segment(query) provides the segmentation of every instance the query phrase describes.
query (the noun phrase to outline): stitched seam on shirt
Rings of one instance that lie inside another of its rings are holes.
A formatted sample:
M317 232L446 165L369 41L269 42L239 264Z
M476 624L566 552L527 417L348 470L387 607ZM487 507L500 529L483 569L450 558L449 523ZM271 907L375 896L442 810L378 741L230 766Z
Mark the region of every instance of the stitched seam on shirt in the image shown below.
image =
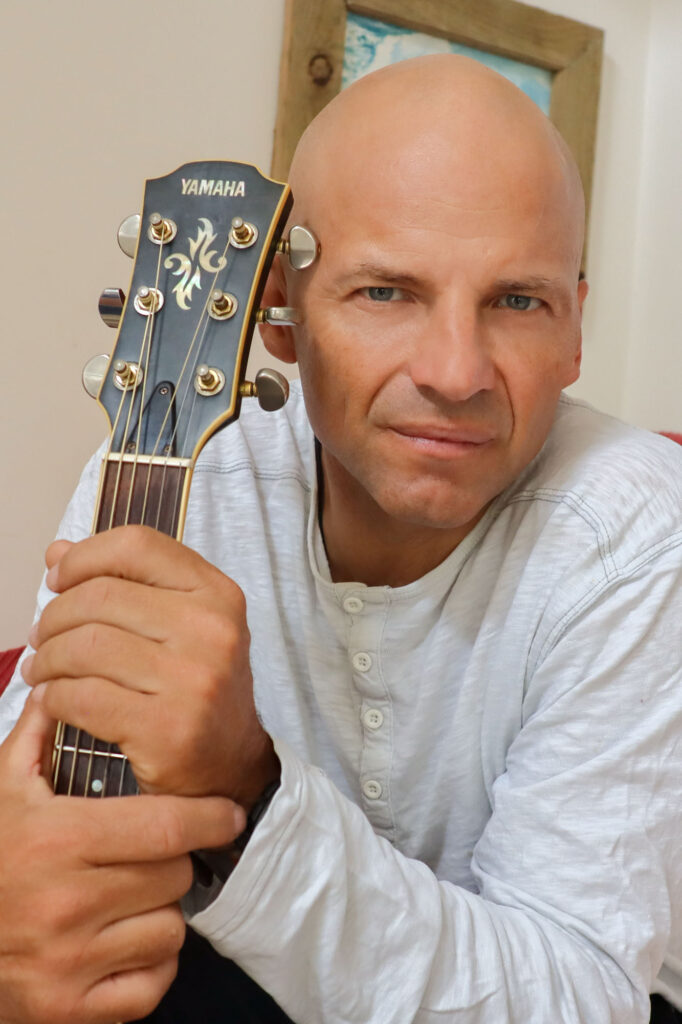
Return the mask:
M312 488L309 482L300 473L289 470L265 470L257 469L249 460L242 460L226 465L202 462L195 469L194 474L209 473L223 475L229 475L236 472L247 471L252 475L254 479L275 480L292 479L299 483L305 491L310 492Z
M552 502L556 504L565 504L580 516L596 535L600 555L607 579L617 578L618 572L611 548L611 538L604 522L591 506L586 503L579 495L549 488L543 488L533 491L521 492L511 497L505 507L524 501L542 500Z
M394 717L393 704L390 691L383 674L381 653L383 649L383 643L391 602L390 592L387 596L387 601L377 647L377 668L390 710L390 732L389 763L387 775L387 807L389 815L391 836L395 842L396 828L395 817L392 800L392 783L394 756Z
M621 582L631 576L657 557L682 544L682 531L678 531L643 554L636 557L613 576L597 582L587 591L580 600L559 619L545 641L538 656L538 664L542 661L546 654L557 642L573 620L595 599L604 591L615 582Z

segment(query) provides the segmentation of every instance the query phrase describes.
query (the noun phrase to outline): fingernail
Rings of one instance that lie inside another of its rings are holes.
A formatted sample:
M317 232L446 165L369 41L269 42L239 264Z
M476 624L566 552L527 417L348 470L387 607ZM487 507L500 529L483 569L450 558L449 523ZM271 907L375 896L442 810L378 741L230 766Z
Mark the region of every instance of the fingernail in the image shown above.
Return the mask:
M33 700L37 702L41 702L44 696L45 692L47 688L47 683L44 682L39 684L33 688L31 696Z
M247 816L245 810L239 805L235 805L233 809L234 815L234 826L238 833L241 834L247 826Z
M30 685L29 674L30 676L30 669L35 656L32 654L27 657L24 660L21 667L21 673L22 677L26 683Z
M58 563L50 568L46 575L46 583L48 588L56 592L56 588L58 581Z
M28 635L28 641L31 647L36 648L38 639L38 624L36 621L31 628Z

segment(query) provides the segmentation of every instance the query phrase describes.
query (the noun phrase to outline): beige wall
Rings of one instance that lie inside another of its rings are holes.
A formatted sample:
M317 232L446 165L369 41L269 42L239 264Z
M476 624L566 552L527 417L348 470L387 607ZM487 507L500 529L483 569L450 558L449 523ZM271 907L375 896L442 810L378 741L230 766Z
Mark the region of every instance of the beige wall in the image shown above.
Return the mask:
M0 377L0 465L2 469L0 649L22 643L32 618L35 591L41 575L43 550L53 535L83 463L105 434L105 417L80 387L81 368L90 355L110 350L115 334L100 321L96 302L103 286L128 287L132 264L118 249L115 231L123 217L139 210L144 179L162 175L190 159L209 158L244 159L269 169L276 103L283 0L118 0L114 5L96 0L38 0L3 4L1 81L3 154L1 279L3 286L1 339L4 371Z
M641 180L637 219L637 242L631 286L632 302L632 332L623 399L623 413L628 418L656 429L682 430L682 77L680 65L682 57L682 3L678 0L657 0L652 5L648 69L644 101Z
M0 277L3 283L2 326L3 373L0 377L0 465L2 469L0 648L23 642L30 621L45 545L49 542L82 464L104 434L104 417L80 389L80 368L90 355L110 348L114 335L99 320L95 304L102 286L127 287L131 264L118 250L114 236L120 219L139 208L142 182L193 158L242 158L268 169L275 107L284 0L143 0L120 0L113 5L93 0L4 4L0 79L2 86L3 190ZM673 129L682 105L682 89L673 42L682 32L678 0L544 0L541 6L606 28L606 48L590 248L592 293L585 318L585 371L577 392L605 408L652 427L682 427L678 394L682 373L678 305L682 227L679 183L682 141Z

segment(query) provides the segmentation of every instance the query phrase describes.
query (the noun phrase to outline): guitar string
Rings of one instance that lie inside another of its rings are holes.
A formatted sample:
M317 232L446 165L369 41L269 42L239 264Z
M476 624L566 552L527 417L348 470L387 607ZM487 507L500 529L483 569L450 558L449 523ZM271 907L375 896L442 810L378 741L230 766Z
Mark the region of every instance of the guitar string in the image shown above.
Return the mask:
M55 739L56 755L53 773L53 788L57 789L63 761L63 754L67 736L67 723L60 723ZM76 727L71 727L74 731L74 743L71 767L69 773L69 780L67 788L67 794L72 796L75 779L77 750L79 750L82 730ZM125 391L121 396L111 432L108 446L103 458L106 466L112 451L114 439L122 411L125 404L126 396Z
M125 452L125 439L128 435L136 397L139 386L139 374L131 387L123 390L112 429L109 443L105 456L105 466L109 466L115 439L122 413L128 399L128 413L124 430L122 435L120 457L118 463L108 528L112 528L120 491L120 484L123 466L123 456ZM72 795L74 783L78 777L81 757L87 753L86 775L83 795L87 795L90 791L96 746L96 737L92 736L89 751L81 746L82 729L77 728L75 732L71 771L69 780L68 795ZM147 343L151 335L148 317L142 337L140 353L138 357L138 366L142 366L145 349L151 348ZM113 744L107 743L104 753L107 768L112 752ZM105 784L99 791L100 798L105 795ZM142 373L142 381L146 382L146 373ZM144 401L144 391L143 389L141 407ZM129 507L126 511L126 522L128 518ZM159 270L157 265L157 284Z
M134 444L133 459L127 505L124 520L125 525L129 522L136 474L139 460L140 444L142 433L142 426L149 367L154 332L156 312L156 303L153 301L151 310L147 320L147 328L143 342L143 350L140 354L138 365L142 368L142 389L138 415L137 434ZM158 292L161 265L164 246L163 240L159 245L159 250L155 277L154 292ZM143 355L146 342L146 354ZM141 521L144 523L144 514Z
M225 271L228 278L231 267L227 256L232 242L228 233L227 242L219 259L225 263L216 269L203 307L198 317L197 324L178 378L177 384L157 437L154 448L154 455L158 449L171 412L175 405L176 419L164 463L157 504L156 527L158 528L166 483L166 477L174 442L177 436L182 414L188 394L192 394L192 412L197 398L196 392L193 388L193 378L192 373L185 375L200 332L201 336L197 350L201 354L209 321L208 310L219 274ZM178 466L178 471L175 475L176 488L173 518L174 523L178 495L183 475ZM178 397L182 383L185 390L178 408ZM145 494L144 506L146 510L148 497L148 490Z
M139 408L137 438L133 455L124 523L129 522L131 506L139 462L141 429L156 310L152 310L145 326L138 364L143 369L141 402ZM195 331L179 375L178 384L170 401L147 465L147 474L141 519L142 524L146 521L148 498L152 467L152 461L158 450L173 404L177 402L177 394L203 321L204 325L199 350L202 346L208 321L207 310L218 275L226 266L215 270L211 288L199 317ZM121 458L118 465L109 528L112 526L119 495L125 446L123 442L129 435L132 413L139 384L137 378L130 389L131 397L126 425L122 438ZM185 381L185 389L166 457L159 497L156 521L157 529L163 498L166 472L185 400L191 388L191 377ZM109 765L113 745L109 743L106 751L105 774L102 787L99 792L100 798L106 795ZM158 290L164 246L162 242L159 248L154 288ZM95 742L93 738L88 767L86 793L89 789ZM121 763L121 773L119 783L119 795L122 790L125 773L128 762L125 758ZM176 501L182 474L178 473L176 477ZM230 243L229 237L221 258L225 259Z
M186 383L185 391L178 409L169 447L171 452L178 433L180 421L187 397L192 392L191 407L187 422L185 437L186 442L192 417L198 396L196 390L190 387L191 381ZM159 528L160 518L163 504L170 455L167 455L163 465L156 512L155 527ZM176 467L177 471L173 474L175 481L175 493L171 502L172 516L171 529L175 526L178 498L181 483L184 479L184 475L180 467ZM208 321L208 316L203 327L201 338L198 347L198 356L200 356L204 344Z
M216 269L203 307L198 318L196 327L179 374L177 383L154 445L147 468L147 476L142 513L142 522L146 522L150 482L153 465L152 461L157 454L173 405L177 405L177 397L185 376L184 393L176 412L176 419L166 452L157 502L155 528L159 528L161 510L163 505L167 471L188 393L192 395L192 407L188 421L186 436L189 432L189 428L197 397L196 392L192 393L192 375L187 373L187 368L200 332L201 336L198 347L199 354L202 350L209 321L208 310L219 274L226 270L225 279L229 277L230 264L227 256L230 246L230 234L220 258L224 265ZM178 497L181 482L184 476L180 467L176 467L175 479L176 481L170 528L174 528ZM129 763L126 759L121 762L121 773L119 783L119 796L123 789L125 774Z
M129 524L136 476L139 460L140 441L151 351L154 332L156 310L154 302L150 314L146 318L137 363L139 371L130 389L126 388L123 395L123 399L130 394L127 420L121 438L121 447L114 488L109 523L109 530L113 525L119 499L126 447L130 442L130 426L138 392L140 393L137 428L128 486L128 496L122 525ZM103 753L105 761L104 774L98 794L101 799L106 796L111 759L114 755L112 742L108 742ZM160 243L154 281L154 294L158 291L164 243ZM92 742L87 774L85 792L89 793L92 766L95 750L95 738Z
M173 441L179 429L182 411L188 394L191 394L191 407L186 418L184 445L186 446L198 398L197 390L190 387L188 382L176 419L173 434ZM229 273L232 269L234 264L230 264L228 260L228 253L231 243L229 233L228 240L220 258L225 260L225 266L215 271L209 294L210 296L215 288L219 274L225 271L224 281L226 286L229 277ZM180 488L184 480L184 475L179 472L175 474L175 492L171 506L174 510L174 517L177 510ZM210 317L206 316L201 337L198 348L197 365L199 365ZM161 494L157 514L157 527L158 525L161 506L161 499L165 486L166 470L168 463L167 460L162 474ZM208 299L201 316L205 315L208 304Z
M139 460L142 420L156 309L152 309L148 318L143 335L138 365L142 370L142 389L137 428L137 440L134 449L129 490L124 522L129 522L134 486ZM217 268L180 373L177 386L172 396L153 449L151 458L156 454L173 405L177 403L177 396L200 331L199 352L202 350L209 321L207 311L218 276L222 271L231 269L226 258L231 243L229 234L221 258L226 264ZM111 509L109 527L112 527L119 496L125 446L124 441L128 436L139 385L139 374L130 389L126 389L122 394L106 458L111 454L116 430L127 394L131 395L114 488L114 496ZM158 528L166 481L166 473L187 395L192 393L192 376L185 380L185 390L178 410L170 443L167 448L157 507L156 524ZM76 732L68 793L72 793L77 761L83 751L80 745L81 729ZM105 754L105 769L99 796L103 798L106 794L113 745L108 742ZM95 750L95 737L91 737L91 743L86 774L85 793L89 793ZM147 465L147 476L141 522L145 523L152 464L151 460ZM172 528L175 522L175 512L183 474L179 472L175 474L175 491ZM163 242L159 248L154 288L158 290L163 249ZM121 763L121 772L119 782L119 796L122 791L127 762L125 758ZM187 438L197 398L194 393L186 430Z
M142 382L139 371L130 390L130 400L125 427L121 437L121 449L114 489L114 498L111 509L109 525L110 530L113 525L118 498L123 465L123 458L127 441L130 436L130 425L137 395L141 382L143 389L146 388L146 373L142 375ZM142 337L140 352L138 358L138 367L142 367L145 350L151 347L151 341L153 329L154 311L145 319L145 326ZM160 272L160 265L162 252L160 246L155 279L155 289L158 289L158 284ZM139 419L141 423L143 408L140 404ZM128 511L127 507L123 524L127 523ZM133 458L134 466L137 458Z

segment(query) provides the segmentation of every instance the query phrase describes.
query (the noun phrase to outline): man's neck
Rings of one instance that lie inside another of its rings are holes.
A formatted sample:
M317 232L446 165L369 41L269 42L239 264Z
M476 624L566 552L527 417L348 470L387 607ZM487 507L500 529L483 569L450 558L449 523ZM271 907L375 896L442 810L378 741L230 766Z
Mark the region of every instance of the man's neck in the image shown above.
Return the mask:
M440 564L470 531L474 524L452 529L437 529L399 520L385 513L365 490L329 459L324 451L318 465L321 506L320 522L332 580L336 582L355 581L371 586L404 586L420 578Z

